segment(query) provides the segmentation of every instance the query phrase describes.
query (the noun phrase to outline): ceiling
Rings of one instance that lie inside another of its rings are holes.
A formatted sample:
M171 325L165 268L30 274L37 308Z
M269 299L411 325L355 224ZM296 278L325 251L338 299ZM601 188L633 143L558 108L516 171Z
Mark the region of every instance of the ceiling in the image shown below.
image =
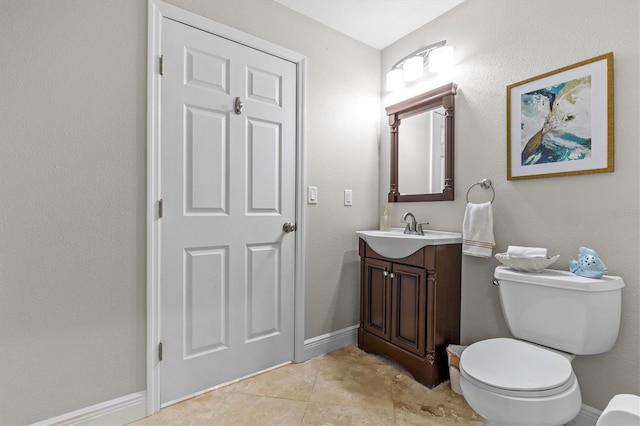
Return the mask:
M465 0L274 0L277 2L355 39L380 50L422 26L463 2Z

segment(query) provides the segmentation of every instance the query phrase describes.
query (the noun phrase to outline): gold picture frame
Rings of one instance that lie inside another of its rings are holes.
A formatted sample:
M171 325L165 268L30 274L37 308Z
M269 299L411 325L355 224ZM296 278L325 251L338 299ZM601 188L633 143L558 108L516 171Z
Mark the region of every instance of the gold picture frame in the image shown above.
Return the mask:
M613 51L605 54L512 84L507 87L507 180L513 180L609 172L614 171L613 126Z

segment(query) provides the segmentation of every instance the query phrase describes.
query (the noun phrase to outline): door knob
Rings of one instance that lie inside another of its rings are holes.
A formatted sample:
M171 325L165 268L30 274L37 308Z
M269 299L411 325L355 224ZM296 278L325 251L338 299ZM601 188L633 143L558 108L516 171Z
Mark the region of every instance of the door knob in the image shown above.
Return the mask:
M296 225L289 222L285 222L287 223L284 223L282 228L285 233L289 233L295 231L296 229Z

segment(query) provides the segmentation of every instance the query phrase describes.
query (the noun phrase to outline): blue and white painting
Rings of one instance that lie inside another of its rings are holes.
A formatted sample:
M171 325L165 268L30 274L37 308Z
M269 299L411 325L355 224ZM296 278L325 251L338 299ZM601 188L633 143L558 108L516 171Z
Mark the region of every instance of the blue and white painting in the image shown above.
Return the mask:
M591 157L592 130L591 125L591 75L572 80L556 85L532 91L521 95L521 166L579 160Z

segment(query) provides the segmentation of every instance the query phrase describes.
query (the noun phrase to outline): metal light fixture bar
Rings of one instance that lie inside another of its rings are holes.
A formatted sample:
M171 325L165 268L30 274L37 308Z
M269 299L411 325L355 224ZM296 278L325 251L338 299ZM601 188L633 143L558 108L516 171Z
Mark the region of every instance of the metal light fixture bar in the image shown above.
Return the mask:
M442 40L442 41L435 43L419 49L415 51L404 57L393 65L390 69L399 69L401 65L408 60L412 58L417 56L421 56L424 62L423 65L426 65L428 62L428 56L431 51L446 45L446 40Z

